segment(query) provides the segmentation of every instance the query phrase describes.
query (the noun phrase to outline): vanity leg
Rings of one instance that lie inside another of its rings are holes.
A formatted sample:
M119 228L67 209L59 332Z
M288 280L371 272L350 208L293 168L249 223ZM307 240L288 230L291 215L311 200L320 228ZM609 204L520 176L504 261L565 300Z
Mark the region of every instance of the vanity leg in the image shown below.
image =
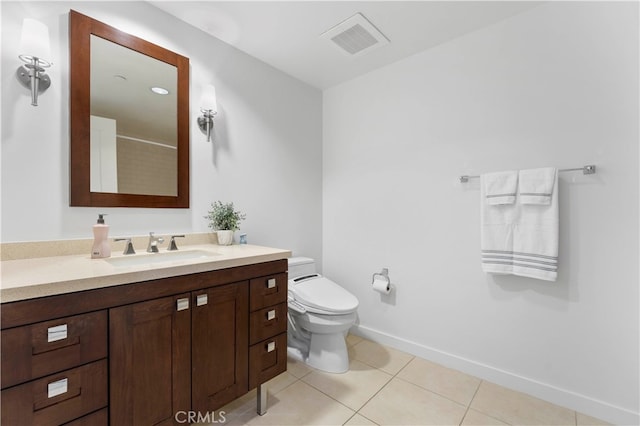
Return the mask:
M264 384L260 384L257 388L257 413L262 416L262 415L266 414L267 410L267 389Z

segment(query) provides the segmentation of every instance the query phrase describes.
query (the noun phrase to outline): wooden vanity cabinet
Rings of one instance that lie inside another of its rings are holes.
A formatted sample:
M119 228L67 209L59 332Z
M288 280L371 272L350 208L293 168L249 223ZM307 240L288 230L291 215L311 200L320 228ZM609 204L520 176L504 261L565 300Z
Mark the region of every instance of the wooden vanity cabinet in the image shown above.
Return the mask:
M248 281L216 287L192 293L192 358L191 362L192 392L192 410L204 413L212 411L248 392Z
M287 346L287 273L282 273L271 276L257 278L250 280L250 298L249 355L250 360L249 389L254 388L286 370Z
M1 330L1 369L2 383L1 404L1 425L54 425L69 422L107 406L108 401L107 350L107 312L103 310L24 325Z
M286 370L286 326L287 260L283 259L232 268L3 304L0 312L2 323L2 426L36 424L115 425L178 424L176 413L195 411L206 415L258 386L258 411L262 413L266 407L266 393L260 385ZM49 384L58 382L63 378L69 380L64 392L47 396ZM53 340L45 345L44 356L38 352L47 330L53 334ZM65 338L62 328L67 323Z
M110 419L112 425L173 424L176 411L188 411L191 405L190 394L190 383L191 313L189 309L177 309L183 299L189 301L189 294L182 294L109 309L110 351L109 355L110 369Z

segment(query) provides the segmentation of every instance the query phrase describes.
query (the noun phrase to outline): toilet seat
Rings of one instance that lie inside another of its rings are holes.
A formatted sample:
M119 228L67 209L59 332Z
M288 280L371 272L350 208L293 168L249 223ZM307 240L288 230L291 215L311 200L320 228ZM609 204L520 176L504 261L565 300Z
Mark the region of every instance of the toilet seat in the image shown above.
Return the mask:
M332 281L319 275L317 275L297 282L293 280L290 281L289 290L296 302L300 303L310 312L329 315L337 315L349 313L356 311L359 303L356 297L346 290Z

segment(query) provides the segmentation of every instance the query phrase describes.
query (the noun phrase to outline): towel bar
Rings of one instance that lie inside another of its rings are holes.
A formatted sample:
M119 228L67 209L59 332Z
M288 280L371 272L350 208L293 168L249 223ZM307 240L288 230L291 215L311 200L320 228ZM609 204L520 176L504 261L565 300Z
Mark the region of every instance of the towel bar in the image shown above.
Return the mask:
M596 174L596 165L587 165L580 168L576 168L560 169L557 171L561 172L578 171L582 171L584 175L591 174ZM459 179L461 183L465 183L469 181L469 179L477 178L481 177L478 175L460 175Z

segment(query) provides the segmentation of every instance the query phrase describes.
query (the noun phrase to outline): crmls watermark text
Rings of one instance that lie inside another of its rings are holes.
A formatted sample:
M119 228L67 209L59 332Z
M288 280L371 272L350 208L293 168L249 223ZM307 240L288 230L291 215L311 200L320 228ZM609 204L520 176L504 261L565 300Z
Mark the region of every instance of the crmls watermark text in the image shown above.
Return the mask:
M226 423L225 412L221 411L215 412L216 411L207 412L203 413L198 411L177 411L174 416L176 423L217 423Z

